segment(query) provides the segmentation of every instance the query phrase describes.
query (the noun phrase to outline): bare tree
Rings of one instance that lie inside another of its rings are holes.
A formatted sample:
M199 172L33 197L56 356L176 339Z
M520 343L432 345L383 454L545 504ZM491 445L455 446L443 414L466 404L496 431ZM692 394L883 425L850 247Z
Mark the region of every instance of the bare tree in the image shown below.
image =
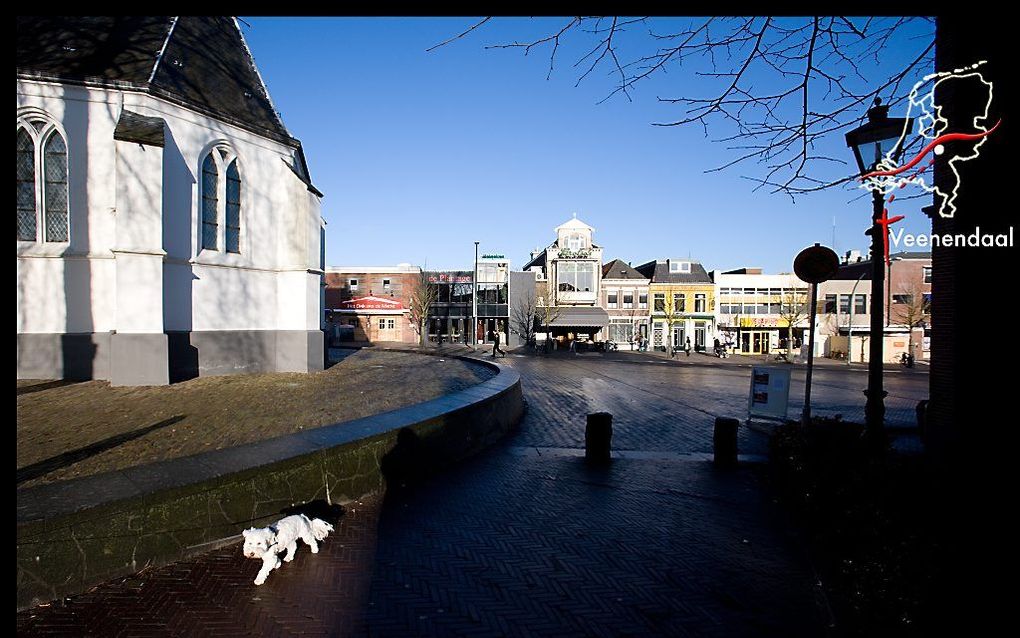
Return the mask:
M684 293L669 287L665 292L665 296L662 310L657 312L665 319L667 326L666 344L668 357L672 358L674 354L673 343L673 327L683 321L683 313L685 312Z
M428 282L428 275L425 268L421 268L418 276L412 284L409 296L409 318L413 329L418 336L419 346L424 347L426 342L428 316L430 308L438 298L438 285Z
M786 355L787 361L791 360L791 352L793 341L793 330L795 325L808 317L809 304L807 298L807 293L798 289L788 288L781 298L779 317L783 321L787 323L788 329L788 333Z
M893 304L895 319L909 328L908 341L908 352L912 357L914 353L913 330L930 320L930 302L925 295L922 277L921 274L900 285L902 302Z
M539 324L545 331L546 335L545 346L545 350L548 351L551 341L551 325L560 315L560 307L556 305L548 295L544 293L539 293L535 298L537 316L539 320Z
M511 310L511 327L525 342L529 346L534 346L538 322L540 321L538 299L532 290L527 295L518 299Z
M716 17L665 19L578 16L568 19L539 38L487 45L486 49L548 50L550 79L562 46L574 60L578 84L602 68L613 80L602 102L620 94L629 101L638 85L680 70L677 84L702 93L656 98L681 109L675 120L653 123L657 126L701 125L707 137L709 126L724 125L716 140L728 144L735 156L708 173L754 160L762 166L760 176L743 176L763 188L793 196L853 181L857 171L841 157L825 156L823 138L861 122L876 96L892 107L905 103L913 84L922 80L934 65L935 21L926 17ZM467 36L492 19L487 18L428 50L435 49ZM888 57L896 63L882 65Z

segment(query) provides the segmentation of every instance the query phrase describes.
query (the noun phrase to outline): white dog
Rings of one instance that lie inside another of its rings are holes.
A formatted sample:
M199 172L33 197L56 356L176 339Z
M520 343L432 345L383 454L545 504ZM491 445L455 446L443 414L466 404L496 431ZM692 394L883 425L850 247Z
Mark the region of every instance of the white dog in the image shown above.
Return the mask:
M243 553L247 558L262 558L263 565L254 581L255 586L264 583L269 573L281 565L278 554L286 549L287 553L283 560L289 562L293 560L297 547L297 540L300 539L309 545L312 553L318 553L317 541L323 540L334 528L328 523L320 519L310 519L302 514L286 517L265 528L251 528L243 531L244 542Z

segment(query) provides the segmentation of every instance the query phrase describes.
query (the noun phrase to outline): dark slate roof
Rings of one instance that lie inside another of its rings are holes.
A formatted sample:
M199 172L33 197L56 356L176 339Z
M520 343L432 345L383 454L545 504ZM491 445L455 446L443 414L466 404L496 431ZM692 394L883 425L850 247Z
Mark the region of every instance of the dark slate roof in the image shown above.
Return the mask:
M296 141L289 134L275 110L236 22L228 17L82 17L17 17L17 71L19 77L138 89L218 118L272 139L294 146Z
M163 147L165 143L164 134L164 120L160 118L143 116L123 108L114 132L114 139L124 141L154 146Z
M602 274L604 279L648 279L628 264L618 259L616 259L603 266Z
M713 281L700 262L690 261L691 267L690 273L670 272L668 262L654 260L636 267L636 270L653 283L713 284ZM680 261L688 261L690 260L676 260Z
M544 269L546 265L547 250L542 250L541 252L525 264L522 268L522 270L528 270L534 266L540 266Z

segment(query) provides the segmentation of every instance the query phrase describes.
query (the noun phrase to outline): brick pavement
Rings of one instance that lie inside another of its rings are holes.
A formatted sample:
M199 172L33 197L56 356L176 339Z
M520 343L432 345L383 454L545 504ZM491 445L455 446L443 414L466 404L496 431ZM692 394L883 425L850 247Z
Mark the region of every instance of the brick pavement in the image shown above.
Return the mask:
M314 635L601 636L811 636L823 634L827 616L812 569L750 466L722 473L697 456L711 450L711 425L714 414L741 416L746 400L747 368L600 359L583 355L573 358L508 357L504 362L521 372L530 407L519 431L487 453L412 487L393 488L352 508L316 556L302 547L295 561L274 572L261 588L250 583L260 563L241 557L239 544L103 586L61 604L18 613L18 635ZM607 469L590 468L580 458L551 449L581 447L585 412L604 409L614 413L614 448L641 452L615 459ZM847 372L820 373L816 409L853 407L860 379ZM920 384L906 377L888 387L903 402L913 401ZM764 452L765 437L749 430L740 434L741 453Z

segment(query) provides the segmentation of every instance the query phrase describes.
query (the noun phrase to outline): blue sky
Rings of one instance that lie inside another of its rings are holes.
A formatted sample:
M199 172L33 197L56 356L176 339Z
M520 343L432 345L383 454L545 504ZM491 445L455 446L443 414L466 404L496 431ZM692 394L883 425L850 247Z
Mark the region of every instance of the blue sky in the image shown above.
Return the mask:
M531 251L554 240L552 229L575 214L596 229L595 242L605 247L605 257L638 263L665 257L698 259L709 269L759 265L769 272L790 272L795 253L816 241L831 246L835 219L835 248L867 250L870 201L844 189L796 198L752 191L754 184L741 176L762 174L754 164L715 173L703 172L735 157L735 152L712 140L730 131L710 128L708 138L700 126L656 127L651 124L677 118L676 108L655 99L700 91L705 80L681 71L657 77L632 93L633 102L619 96L598 104L612 90L612 78L598 70L577 86L577 49L565 44L548 81L548 49L523 56L520 50L485 49L485 45L521 40L549 33L564 20L498 19L465 38L429 53L425 51L477 22L469 18L244 18L242 29L275 104L291 134L302 141L315 185L324 193L323 212L328 224L326 258L328 266L417 264L439 269L471 268L476 239L484 252L503 252L518 269ZM925 200L907 200L890 207L890 214L904 214L907 233L927 233L930 228L920 209ZM830 141L833 156L852 161L839 132ZM886 57L895 64L899 52L894 44ZM916 49L917 41L904 43L903 51Z

